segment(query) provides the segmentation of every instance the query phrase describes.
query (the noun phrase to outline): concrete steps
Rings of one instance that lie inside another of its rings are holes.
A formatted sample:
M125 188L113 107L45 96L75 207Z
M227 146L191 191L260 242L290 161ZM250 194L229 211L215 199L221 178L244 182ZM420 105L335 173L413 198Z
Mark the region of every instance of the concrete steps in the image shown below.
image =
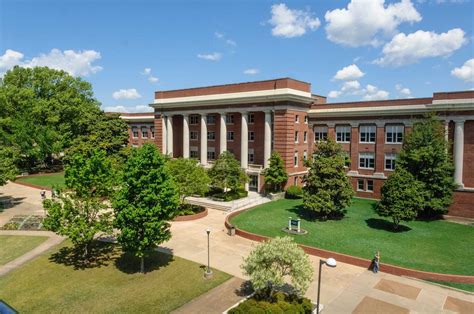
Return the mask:
M189 197L186 199L188 203L195 205L202 206L211 209L219 210L228 212L252 207L269 202L272 200L259 194L254 192L250 192L246 198L228 202L221 202L206 198L194 197Z

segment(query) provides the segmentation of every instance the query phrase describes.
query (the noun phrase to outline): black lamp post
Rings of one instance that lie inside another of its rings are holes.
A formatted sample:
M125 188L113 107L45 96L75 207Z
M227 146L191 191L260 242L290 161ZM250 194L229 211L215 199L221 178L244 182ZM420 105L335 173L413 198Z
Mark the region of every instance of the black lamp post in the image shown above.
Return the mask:
M328 266L333 268L336 267L337 264L335 259L333 258L327 258L329 259L325 260L320 259L319 266L318 286L317 303L317 313L319 314L320 306L320 293L321 279L322 267L324 264Z
M213 274L212 271L210 267L210 232L211 232L209 228L206 231L207 235L208 253L208 261L206 270L204 276L206 278L211 278Z

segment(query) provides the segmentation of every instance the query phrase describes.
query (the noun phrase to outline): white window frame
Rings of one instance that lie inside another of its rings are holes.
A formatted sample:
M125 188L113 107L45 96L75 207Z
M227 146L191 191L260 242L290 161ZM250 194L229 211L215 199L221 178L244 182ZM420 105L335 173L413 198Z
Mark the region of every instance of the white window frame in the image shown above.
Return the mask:
M137 139L139 138L139 132L138 127L134 126L131 128L132 132L132 138Z
M208 147L207 150L207 159L210 160L214 160L216 159L215 148L213 147ZM210 155L213 154L213 157Z
M248 151L248 162L249 164L253 164L255 161L255 155L254 150L253 148L249 148Z
M298 167L298 161L299 157L298 155L298 151L295 151L294 154L294 167Z
M305 115L304 118L304 123L307 124L308 124L308 120L309 120L307 115Z
M376 125L362 125L360 126L359 127L359 143L371 144L375 144L376 142ZM363 137L365 138L363 141Z
M373 193L374 191L374 180L368 179L366 181L366 187L365 191L368 192ZM372 188L370 190L369 187L369 182L373 183L372 184Z
M190 115L189 118L189 124L192 125L198 125L199 123L199 118L201 118L197 115Z
M250 142L254 142L255 138L255 132L253 131L249 131L248 134L248 141Z
M190 146L190 158L199 158L199 152L198 147L194 146Z
M190 131L190 135L189 137L191 141L198 141L199 139L199 132L197 131ZM194 135L196 136L193 136Z
M255 122L255 114L253 113L249 113L248 116L248 124L254 124Z
M216 116L214 115L207 115L206 117L206 121L207 125L215 125L216 121Z
M360 169L368 169L372 170L375 169L375 154L372 152L361 152L360 154L359 152L358 167ZM370 160L373 160L373 167L370 167ZM365 165L361 166L361 161L364 160L364 164Z
M327 140L328 132L328 127L326 126L316 126L313 128L314 136L314 142L322 141L323 140Z
M402 144L404 139L404 125L398 124L394 124L390 125L390 124L385 126L385 143L388 144ZM389 133L391 134L392 140L393 141L388 141ZM401 134L401 138L399 142L399 139L398 134Z
M307 152L308 151L304 150L303 155L303 160L306 161L307 159Z
M340 125L335 127L336 138L336 142L341 143L350 143L351 139L351 126L345 125ZM340 140L338 140L338 135L341 134ZM348 135L348 140L347 138Z
M155 131L154 127L150 127L151 138L154 139L155 137Z
M208 131L207 134L207 140L210 141L215 141L215 133L217 132L213 131Z
M234 114L227 114L226 117L226 124L231 125L235 124L234 123Z
M304 134L303 138L304 136L304 143L307 143L308 142L307 137L308 139L308 132L306 131L304 131L303 136Z
M299 143L299 131L295 131L294 139L296 144Z
M365 192L365 180L363 179L357 179L357 191L360 191ZM359 183L362 183L362 190L360 187Z
M234 131L227 131L226 137L227 141L231 141L230 142L234 141L235 135L234 136Z
M299 123L300 122L299 117L299 116L297 113L295 116L295 123Z
M387 171L394 171L396 166L396 162L397 154L395 153L385 153L384 158L384 170ZM392 168L387 168L387 161L391 160L389 161L391 161Z

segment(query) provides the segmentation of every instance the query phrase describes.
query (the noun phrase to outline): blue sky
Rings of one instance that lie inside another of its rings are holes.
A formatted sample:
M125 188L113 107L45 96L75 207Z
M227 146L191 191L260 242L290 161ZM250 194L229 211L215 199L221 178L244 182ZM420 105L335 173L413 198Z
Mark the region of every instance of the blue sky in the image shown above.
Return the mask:
M357 100L431 96L434 91L464 90L473 88L474 55L473 36L474 6L471 0L409 0L385 1L381 0L323 1L134 1L44 1L0 0L0 74L16 64L24 66L46 65L63 69L92 83L96 96L104 108L112 110L142 111L153 99L153 91L288 77L310 82L313 93L328 96L330 102Z

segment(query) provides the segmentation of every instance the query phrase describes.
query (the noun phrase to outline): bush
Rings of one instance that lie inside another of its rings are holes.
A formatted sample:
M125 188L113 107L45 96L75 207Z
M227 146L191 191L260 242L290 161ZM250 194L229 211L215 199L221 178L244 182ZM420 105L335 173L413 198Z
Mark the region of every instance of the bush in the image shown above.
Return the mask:
M294 185L296 186L291 186L287 189L285 194L285 198L290 199L298 199L303 197L303 192L301 187Z
M248 191L242 190L244 189L240 189L238 190L233 190L225 192L223 192L212 195L212 198L215 199L221 200L226 202L235 200L246 197L248 195Z
M312 312L312 304L310 300L306 298L300 298L295 295L288 295L282 292L277 292L273 294L270 300L266 299L261 299L260 295L265 293L258 294L258 291L253 297L243 302L236 307L228 311L229 314L266 313L297 313L308 314Z
M184 203L186 204L181 204L178 206L177 215L178 216L184 216L193 215L201 212L205 210L206 209L202 206L190 204Z

